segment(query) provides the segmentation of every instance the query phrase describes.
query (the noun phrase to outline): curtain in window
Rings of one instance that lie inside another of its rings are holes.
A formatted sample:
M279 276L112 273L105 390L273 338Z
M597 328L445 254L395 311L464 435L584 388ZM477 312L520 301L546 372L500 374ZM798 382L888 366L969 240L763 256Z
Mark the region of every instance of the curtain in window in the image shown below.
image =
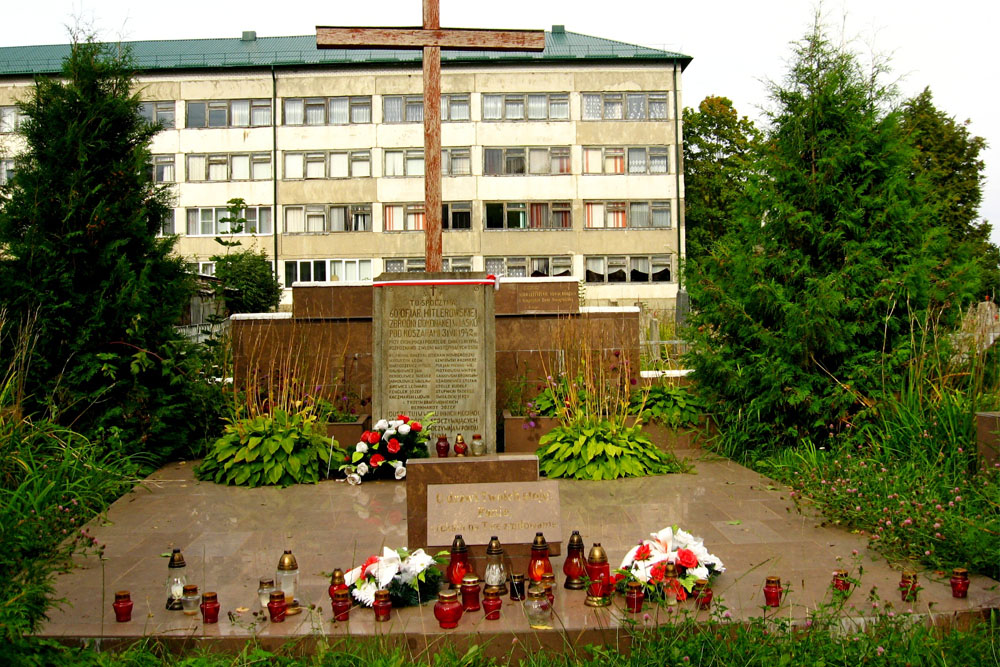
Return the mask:
M409 122L423 122L423 108L422 99L417 99L415 100L408 100L406 103L406 120Z
M383 205L383 231L398 231L402 215L402 206L395 205L397 206Z
M654 256L652 259L652 282L670 282L671 278L671 261L669 256Z
M369 281L372 280L371 260L358 260L358 280L365 280Z
M296 100L286 100L284 104L284 120L286 125L300 125L304 123L304 103L302 99Z
M517 97L510 97L506 98L504 107L505 109L505 117L507 120L524 118L524 99L519 96Z
M649 118L652 120L666 120L668 117L667 93L661 94L650 94L649 99Z
M666 228L670 227L670 210L669 205L665 206L654 206L652 213L652 226L655 227Z
M316 233L325 231L325 211L321 208L307 208L305 216L306 231Z
M531 203L530 208L529 227L535 229L539 229L547 227L548 205L544 203Z
M232 180L250 180L250 159L249 155L235 155L231 157L232 171Z
M300 233L304 231L304 211L302 207L295 207L291 208L285 208L285 233Z
M569 148L553 148L551 151L552 166L551 173L558 174L567 174L571 173L570 156Z
M250 100L233 100L230 105L231 111L231 125L235 127L247 127L250 123Z
M629 218L630 216L630 226L637 228L646 228L650 226L650 207L648 203L644 202L634 202L630 204Z
M585 262L586 282L605 282L605 261L603 257L586 257Z
M186 235L191 236L195 236L199 234L199 209L188 209L187 212Z
M371 122L371 103L369 98L366 103L357 103L351 104L351 123L367 123Z
M646 98L644 94L627 94L627 103L626 118L629 120L644 120L646 117Z
M530 277L547 277L550 275L549 262L549 258L532 258L530 261L531 270Z
M402 122L403 118L403 99L400 97L384 97L384 115L383 122Z
M371 213L367 210L356 210L352 212L352 231L369 231L371 228Z
M283 263L285 268L284 273L285 280L284 284L286 288L292 287L293 283L297 281L297 261L287 261Z
M528 95L527 97L528 119L545 119L547 116L547 95Z
M271 124L271 110L270 103L266 104L253 104L251 111L251 121L252 125L258 127L263 126L267 126Z
M407 212L407 219L406 230L424 230L425 214L421 210L420 212Z
M187 181L200 181L205 180L205 172L206 158L202 155L189 155L187 161Z
M348 177L348 153L331 153L329 156L329 174L331 178L344 178Z
M485 260L485 269L488 274L490 274L501 277L505 275L504 266L504 258L500 257L487 257Z
M525 157L523 149L507 149L505 163L505 174L520 175L525 174L526 165L525 164Z
M500 149L484 149L484 175L498 175L502 173L503 157L503 151Z
M203 235L210 235L216 233L214 213L214 209L210 208L200 209L200 233Z
M549 149L529 149L529 171L533 174L549 174L551 170L550 164Z
M471 174L471 159L468 151L463 151L459 152L453 151L451 158L451 175L467 175Z
M663 151L650 149L649 160L649 169L650 173L664 174L668 172L668 156L666 151Z
M384 176L403 176L403 151L386 151L383 153L384 171Z
M407 176L424 176L424 160L422 154L411 154L406 156L406 172Z
M271 207L260 207L258 210L258 234L271 234Z
M502 118L502 96L498 95L483 95L482 99L483 105L483 118L487 120L496 120Z
M311 154L306 157L306 178L316 179L319 178L324 178L326 174L325 156L321 154Z
M600 94L585 94L583 97L583 118L586 120L598 120L602 118L602 100Z
M647 169L646 154L646 150L643 148L628 148L628 169L629 173L646 173Z
M451 98L449 106L449 119L455 121L464 121L469 120L470 116L469 105L469 100L465 97L460 98Z
M284 158L284 173L283 175L285 179L301 179L304 175L303 154L299 153L285 153Z
M208 180L215 181L223 181L228 180L228 157L223 156L221 157L212 157L209 159L208 170Z
M630 282L649 282L649 259L646 257L632 257L630 260L630 274L629 278Z
M351 177L371 177L371 170L370 153L366 152L358 153L353 154L351 158Z
M607 216L607 228L626 228L626 213L624 204L608 205Z
M585 148L583 151L583 173L588 174L601 173L602 157L602 150L599 148Z
M569 119L569 109L568 98L564 96L557 97L559 98L553 97L549 99L549 118L558 120L565 119Z
M325 123L324 104L315 102L312 102L306 105L306 125L322 125Z
M601 228L605 226L604 211L604 205L600 203L587 203L585 206L585 224L587 228Z
M329 122L332 124L347 124L349 121L349 109L348 98L343 97L329 99Z
M623 106L621 96L620 94L606 96L604 100L604 119L623 119Z
M347 207L331 207L329 211L330 227L330 231L347 231Z
M271 178L271 160L269 155L264 156L254 156L251 163L252 175L252 179L257 180L265 180Z
M620 150L614 152L608 151L605 156L605 166L604 173L613 174L624 174L624 157Z

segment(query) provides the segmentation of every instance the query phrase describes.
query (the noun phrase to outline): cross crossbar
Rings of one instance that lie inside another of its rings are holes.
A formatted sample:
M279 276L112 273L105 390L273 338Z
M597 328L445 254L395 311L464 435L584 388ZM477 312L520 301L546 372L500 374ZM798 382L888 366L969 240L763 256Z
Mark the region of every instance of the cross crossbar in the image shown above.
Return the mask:
M446 29L429 30L418 28L340 27L317 26L317 47L326 49L341 48L397 49L408 48L436 47L459 50L488 50L535 51L544 49L545 42L544 31L534 30L508 30L498 31L471 29Z

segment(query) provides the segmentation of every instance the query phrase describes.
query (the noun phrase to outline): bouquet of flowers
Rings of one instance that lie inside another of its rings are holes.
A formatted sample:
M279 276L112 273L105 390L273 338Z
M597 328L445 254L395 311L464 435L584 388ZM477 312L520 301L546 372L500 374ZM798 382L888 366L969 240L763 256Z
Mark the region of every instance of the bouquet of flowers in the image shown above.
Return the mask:
M707 550L701 538L696 538L692 534L673 526L652 534L651 539L642 541L628 552L621 564L618 581L633 579L640 581L652 591L658 590L665 577L666 563L674 563L678 574L674 591L679 600L684 600L698 579L710 580L725 571L722 561Z
M437 562L442 562L439 557L432 557L420 549L410 552L404 548L394 550L384 546L382 556L370 556L363 564L345 573L345 582L355 599L366 606L372 606L376 590L388 589L393 607L400 607L421 604L436 598L442 575L440 570L433 565Z
M346 476L348 483L355 485L369 479L403 479L406 475L405 462L411 458L428 458L426 429L420 422L412 421L408 416L400 414L395 420L379 420L370 431L365 431L353 451L349 453L340 469Z

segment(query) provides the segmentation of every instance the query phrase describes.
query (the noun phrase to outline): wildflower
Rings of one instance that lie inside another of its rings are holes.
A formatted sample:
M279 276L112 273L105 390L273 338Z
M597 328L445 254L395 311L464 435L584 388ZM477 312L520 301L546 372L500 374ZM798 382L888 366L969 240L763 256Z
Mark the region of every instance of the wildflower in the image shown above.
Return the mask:
M884 654L885 650L882 646L878 646L876 649L878 656L882 656Z

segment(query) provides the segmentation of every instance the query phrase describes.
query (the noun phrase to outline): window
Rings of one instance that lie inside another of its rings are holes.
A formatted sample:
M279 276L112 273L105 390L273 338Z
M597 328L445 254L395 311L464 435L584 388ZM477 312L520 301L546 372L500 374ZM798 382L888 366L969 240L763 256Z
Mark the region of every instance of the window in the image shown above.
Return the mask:
M442 175L447 176L452 176L471 175L471 148L446 148L442 150Z
M188 182L215 181L267 180L271 178L271 153L244 153L240 154L190 154L186 156L187 165L186 170L186 177Z
M563 256L521 257L485 257L485 272L498 276L513 277L547 277L572 276L572 258L568 254Z
M483 94L482 99L483 108L482 112L483 120L509 121L530 120L569 120L569 105L567 93L528 93L526 94Z
M190 101L186 103L186 127L193 128L257 127L271 125L271 99L260 99L250 100L237 100Z
M585 202L585 228L670 228L670 201L633 201L631 202Z
M644 283L671 282L671 255L633 255L631 256L586 256L585 261L585 278L587 283Z
M635 147L624 147L607 146L603 147L583 147L583 174L667 174L669 162L668 156L669 147L665 146Z
M287 98L283 100L283 121L285 125L326 125L365 124L371 122L371 96L366 96L319 98Z
M571 206L569 202L529 202L525 203L517 202L493 202L484 204L486 229L571 229Z
M175 101L152 101L141 103L139 110L140 116L150 123L158 123L165 129L173 129L175 126Z
M424 156L423 149L408 149L404 150L384 150L384 175L388 177L397 176L405 176L412 177L424 175Z
M384 261L385 271L391 273L420 272L424 271L425 265L425 258L386 258ZM472 261L472 257L442 257L442 271L468 272L471 271Z
M0 106L0 133L11 133L16 131L20 122L20 113L18 108L14 106Z
M288 260L284 262L284 287L289 288L296 282L368 281L372 280L371 259L311 259L309 260Z
M170 209L163 219L159 231L157 235L162 237L176 235L175 218L175 210Z
M196 262L189 265L199 275L214 276L215 272L215 262Z
M336 151L284 152L283 157L283 180L365 177L370 177L370 150L361 151Z
M466 230L471 229L472 215L472 209L471 202L458 202L454 203L445 203L442 207L442 229L447 230Z
M14 159L0 159L0 186L6 185L9 182L13 175L14 169Z
M284 206L285 223L284 232L291 234L310 233L314 234L321 233L353 231L371 231L371 206L366 204L345 205L341 204L329 205L316 204L300 206Z
M569 147L507 147L505 148L484 148L484 175L524 175L529 173L534 175L549 174L570 174L570 156Z
M424 203L413 203L409 204L383 204L383 231L389 232L396 231L410 231L423 230L425 221L424 208Z
M233 232L228 208L220 207L190 208L186 209L186 232L188 236L215 236L219 234L268 235L272 233L271 206L250 206L241 210L239 217L245 220L242 230Z
M150 167L150 176L153 181L159 183L174 182L175 178L174 165L175 167L175 156L171 154L169 155L153 155Z
M636 92L634 93L583 93L583 120L609 120L652 121L668 119L667 92Z
M383 123L400 123L423 122L423 105L422 96L383 96Z
M469 94L451 94L441 96L441 117L442 121L466 121L470 120L470 98Z

